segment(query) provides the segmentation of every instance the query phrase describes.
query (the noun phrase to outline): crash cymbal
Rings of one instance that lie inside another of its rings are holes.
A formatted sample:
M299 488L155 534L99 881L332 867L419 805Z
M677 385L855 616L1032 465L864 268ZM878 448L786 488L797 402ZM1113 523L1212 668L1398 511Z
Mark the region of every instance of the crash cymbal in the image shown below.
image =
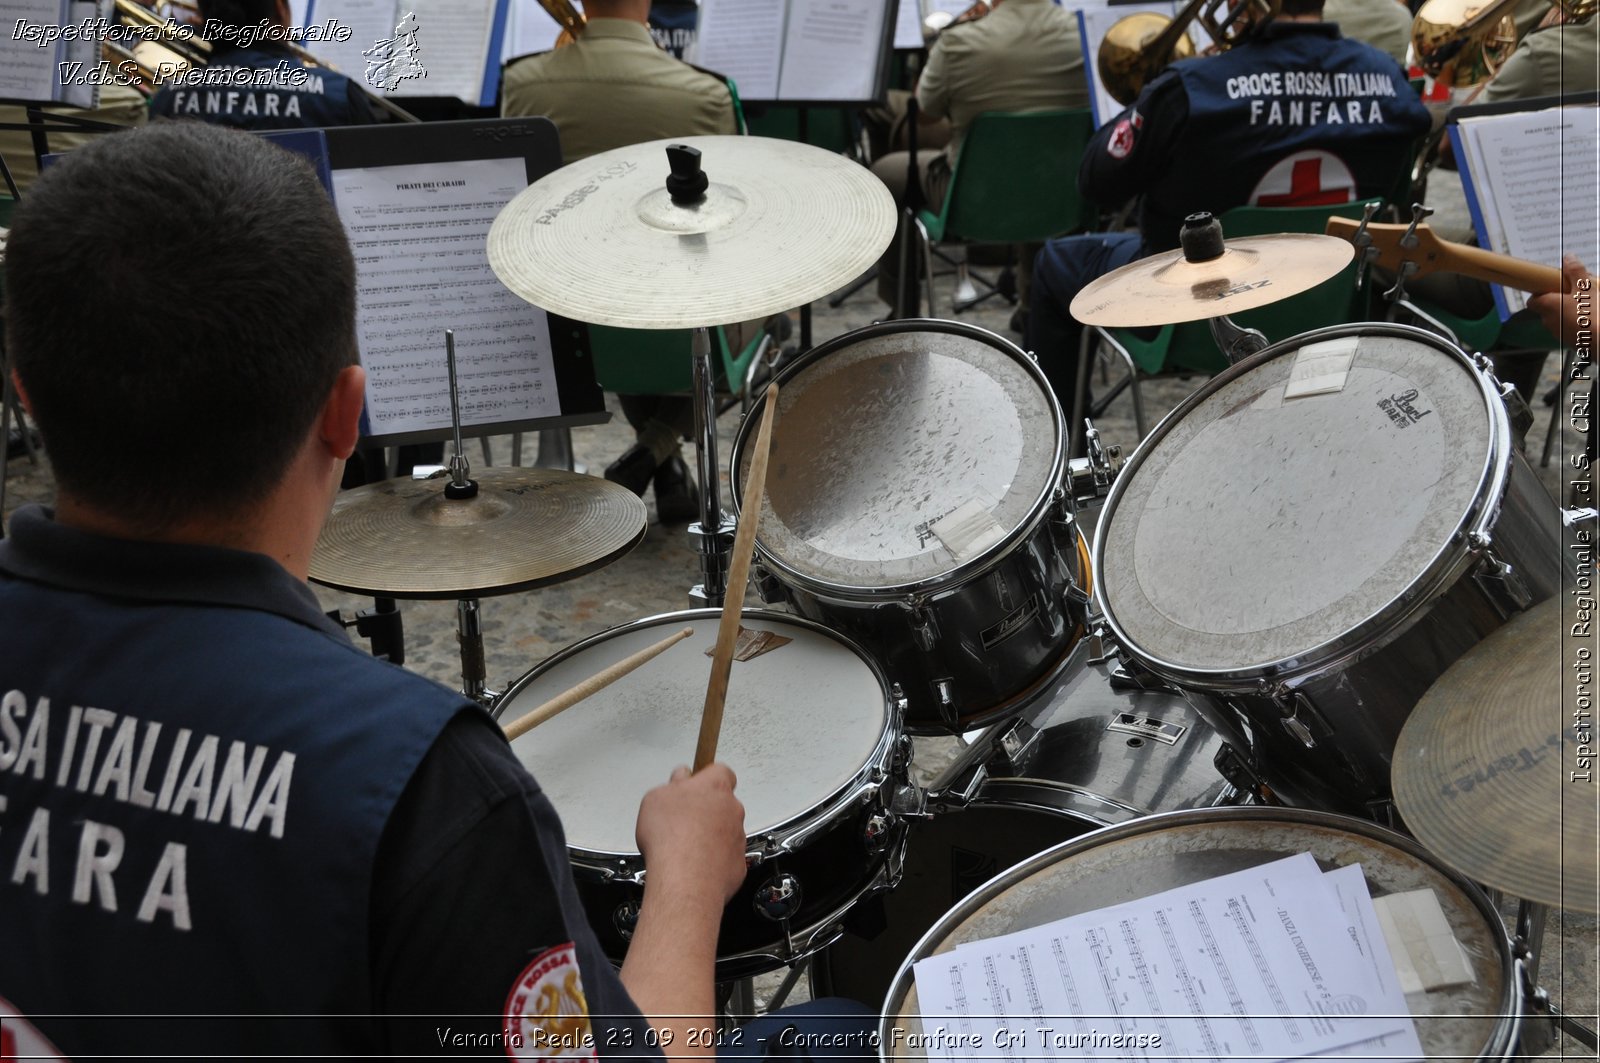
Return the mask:
M1069 309L1073 317L1084 324L1111 327L1153 326L1214 318L1266 305L1299 293L1333 277L1353 259L1353 245L1336 238L1311 234L1279 234L1227 240L1222 256L1205 262L1187 262L1181 249L1165 252L1132 262L1093 281L1074 298Z
M1392 769L1394 797L1408 830L1442 860L1473 879L1513 895L1579 912L1596 913L1597 793L1593 770L1585 770L1579 746L1593 747L1593 720L1575 731L1574 700L1584 684L1579 672L1593 672L1592 639L1575 638L1561 614L1562 597L1558 595L1507 623L1452 666L1432 686L1406 721L1396 748Z
M647 521L644 503L627 488L603 479L558 470L512 467L477 470L470 477L480 485L477 497L455 501L443 495L448 479L393 479L341 492L317 545L309 568L312 581L362 595L420 599L470 598L526 590L570 579L616 560L643 540Z
M836 154L804 144L762 137L702 136L647 142L597 154L551 173L517 195L496 218L487 241L490 264L505 286L543 309L581 321L632 328L677 328L713 325L761 317L803 305L847 283L872 266L889 243L897 220L890 192L869 170ZM669 144L685 144L702 152L702 170L710 182L702 200L684 207L675 203L666 188Z

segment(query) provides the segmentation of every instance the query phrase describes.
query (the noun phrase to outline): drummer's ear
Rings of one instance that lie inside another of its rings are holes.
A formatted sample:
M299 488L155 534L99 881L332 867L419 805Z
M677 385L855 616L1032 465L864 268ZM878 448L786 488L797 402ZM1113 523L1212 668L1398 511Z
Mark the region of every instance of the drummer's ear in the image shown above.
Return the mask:
M347 459L353 452L360 435L360 419L364 407L365 371L360 365L349 365L340 370L327 396L316 426L318 437L333 458Z

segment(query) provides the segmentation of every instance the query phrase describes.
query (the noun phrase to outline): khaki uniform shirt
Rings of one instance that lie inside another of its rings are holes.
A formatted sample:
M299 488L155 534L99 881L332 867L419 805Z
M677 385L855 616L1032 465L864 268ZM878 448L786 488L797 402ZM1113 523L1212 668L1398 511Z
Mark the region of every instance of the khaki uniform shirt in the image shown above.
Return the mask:
M125 126L144 125L147 115L146 98L130 86L109 84L100 87L100 107L86 110L73 107L44 107L46 114L57 113ZM20 191L25 193L38 174L31 133L18 131L0 131L0 152ZM69 151L103 134L86 132L68 133L51 132L48 136L49 150L53 153ZM19 106L0 106L0 122L27 122L26 110ZM0 179L0 196L9 194L4 182Z
M1596 90L1600 84L1600 18L1594 16L1584 23L1551 27L1528 34L1484 91L1483 102L1524 99Z
M1322 16L1323 20L1338 24L1342 36L1369 44L1391 56L1404 68L1414 19L1408 9L1394 0L1325 0Z
M564 161L570 162L618 147L670 137L737 133L731 95L725 83L658 50L646 25L623 19L598 18L590 20L579 39L571 45L516 61L505 70L502 93L502 115L509 117L547 115L558 127Z
M1048 0L1006 0L981 20L947 28L934 44L918 84L917 97L922 113L932 118L949 118L953 133L945 155L954 162L967 129L979 114L988 111L1014 112L1087 107L1089 102L1076 16Z

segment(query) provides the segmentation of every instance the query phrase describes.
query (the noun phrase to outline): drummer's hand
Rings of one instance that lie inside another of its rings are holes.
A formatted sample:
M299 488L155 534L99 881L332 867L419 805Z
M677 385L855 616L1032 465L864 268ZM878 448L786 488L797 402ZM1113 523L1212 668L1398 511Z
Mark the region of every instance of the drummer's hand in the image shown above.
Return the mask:
M647 792L641 804L636 826L636 840L645 859L649 881L691 885L695 890L718 895L724 905L745 880L745 856L744 807L734 794L735 775L728 766L717 761L692 776L688 767L677 767L668 783Z

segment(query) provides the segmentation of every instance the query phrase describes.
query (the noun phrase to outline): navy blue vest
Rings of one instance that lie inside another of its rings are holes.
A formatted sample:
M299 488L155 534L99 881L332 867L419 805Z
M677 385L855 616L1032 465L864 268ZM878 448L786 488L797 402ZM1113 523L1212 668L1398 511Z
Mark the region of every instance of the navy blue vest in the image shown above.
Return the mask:
M0 944L0 993L68 1055L168 1053L370 1053L374 1042L366 1022L322 1017L371 1014L368 906L374 856L391 808L444 724L466 706L459 695L364 654L320 614L308 590L264 556L213 549L130 544L83 535L24 510L0 554ZM239 1020L168 1027L158 1020L66 1020L47 1016L170 1013L175 1003L194 1014L302 1014L298 1023ZM67 580L53 578L70 562L82 570Z
M1394 59L1362 43L1341 37L1333 24L1274 23L1258 35L1219 55L1178 62L1164 76L1180 79L1189 111L1171 155L1173 163L1167 176L1149 189L1140 228L1153 248L1175 247L1183 216L1201 209L1217 214L1240 205L1311 206L1387 194L1409 158L1409 145L1429 128L1428 114Z
M267 43L247 49L219 47L212 64L190 73L191 80L166 85L151 99L151 117L190 118L247 130L314 128L370 123L373 119L365 101L358 99L349 77L323 68L306 66L287 51Z

